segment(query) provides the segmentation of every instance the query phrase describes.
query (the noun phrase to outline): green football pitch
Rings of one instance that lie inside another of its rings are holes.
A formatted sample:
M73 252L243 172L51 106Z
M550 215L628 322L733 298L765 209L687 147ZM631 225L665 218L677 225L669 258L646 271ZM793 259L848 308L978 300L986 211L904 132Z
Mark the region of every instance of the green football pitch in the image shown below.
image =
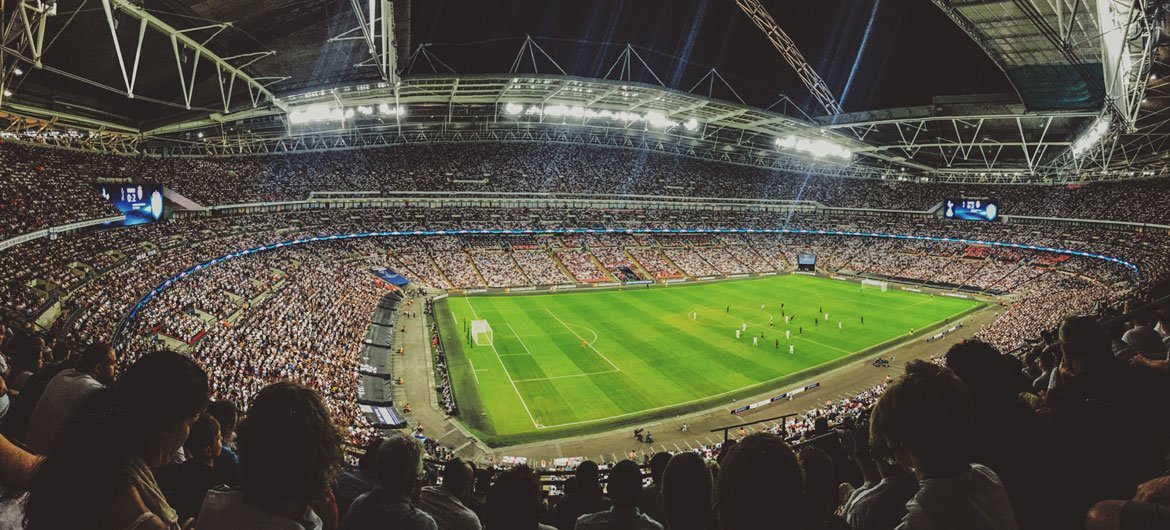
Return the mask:
M912 329L921 331L983 305L978 301L893 290L863 289L855 283L801 275L784 275L753 279L663 287L547 294L456 297L442 300L436 308L461 419L490 445L505 445L594 431L660 416L706 408L791 383L793 379L849 362L849 356L907 337ZM469 329L472 320L487 320L492 338L476 346Z

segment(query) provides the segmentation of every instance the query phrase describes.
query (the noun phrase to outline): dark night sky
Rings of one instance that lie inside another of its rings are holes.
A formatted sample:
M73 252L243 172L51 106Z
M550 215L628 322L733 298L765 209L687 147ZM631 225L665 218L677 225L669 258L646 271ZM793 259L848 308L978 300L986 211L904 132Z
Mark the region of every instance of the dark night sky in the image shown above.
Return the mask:
M497 1L431 0L413 3L412 43L434 42L433 52L460 73L508 72L525 35L532 35L570 75L603 77L628 42L639 51L667 86L688 90L714 65L750 105L766 106L778 99L777 94L785 93L816 115L824 113L793 72L749 18L730 0L645 0L557 1L503 0ZM846 112L928 104L933 96L1012 92L1009 82L984 53L929 0L816 0L794 1L764 0L767 9L828 84ZM640 68L633 72L634 81L653 81ZM553 71L543 60L537 60L541 73ZM728 92L716 90L714 96L730 99ZM529 60L521 71L534 71ZM606 46L599 43L617 43L622 46Z

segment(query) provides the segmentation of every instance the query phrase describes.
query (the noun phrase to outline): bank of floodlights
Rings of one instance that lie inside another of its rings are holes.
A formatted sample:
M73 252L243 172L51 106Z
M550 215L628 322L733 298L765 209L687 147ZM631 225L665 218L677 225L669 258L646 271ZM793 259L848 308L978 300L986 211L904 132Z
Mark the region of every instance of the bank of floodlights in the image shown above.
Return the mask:
M692 132L698 130L700 124L697 119L691 118L681 121L675 120L660 111L650 111L643 113L624 111L614 111L606 109L594 109L580 106L559 104L542 106L538 105L531 105L527 106L510 101L503 106L504 113L510 116L529 116L537 118L551 117L570 118L585 120L602 119L625 124L634 123L644 123L651 127L667 130L679 127Z
M802 152L819 158L826 157L833 157L847 160L851 159L853 154L851 150L830 141L822 139L808 139L791 135L781 138L776 138L774 142L777 148L781 150Z
M1107 115L1101 115L1093 124L1093 125L1074 141L1071 147L1071 152L1074 157L1078 158L1088 151L1092 147L1102 140L1109 130L1110 126L1110 121Z

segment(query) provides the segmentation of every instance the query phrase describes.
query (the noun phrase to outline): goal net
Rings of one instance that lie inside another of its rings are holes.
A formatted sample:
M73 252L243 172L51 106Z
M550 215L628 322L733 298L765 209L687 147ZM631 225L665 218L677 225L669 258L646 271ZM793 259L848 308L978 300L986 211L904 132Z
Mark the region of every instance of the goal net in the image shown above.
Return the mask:
M477 346L487 346L493 344L493 331L487 320L472 320L470 331L474 345Z
M888 291L888 281L883 281L868 279L863 279L861 282L862 289L868 288L878 288L882 292Z

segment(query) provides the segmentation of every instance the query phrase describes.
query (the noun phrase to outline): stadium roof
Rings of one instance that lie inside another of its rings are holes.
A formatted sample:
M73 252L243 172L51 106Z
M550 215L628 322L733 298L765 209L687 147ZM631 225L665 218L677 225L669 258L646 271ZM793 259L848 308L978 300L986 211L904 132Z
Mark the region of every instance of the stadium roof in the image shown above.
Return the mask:
M826 2L816 10L792 10L773 0L763 4L795 42L848 113L828 117L758 28L731 3L712 5L706 0L550 4L525 0L507 2L291 0L252 2L156 0L143 8L133 0L22 0L6 19L4 68L9 132L97 129L81 141L100 148L192 151L193 143L209 153L264 151L286 146L368 145L339 139L352 131L294 130L288 119L289 102L316 102L327 89L370 90L369 103L426 104L427 112L409 112L405 120L432 139L451 140L449 127L460 114L472 124L497 120L507 103L581 106L590 100L573 100L570 80L630 87L647 97L657 92L659 112L703 120L704 130L717 129L716 146L756 159L774 138L729 142L730 134L769 134L773 131L743 130L737 119L771 109L773 124L795 122L807 134L835 136L856 153L864 175L904 169L925 176L989 173L1061 180L1124 177L1164 171L1160 150L1164 131L1161 101L1147 97L1149 74L1157 74L1162 3L1103 0L1011 1L937 0L933 3L888 0L868 9L843 0ZM531 97L506 79L527 74L564 89ZM656 106L634 97L623 102L599 100L596 106L616 111ZM402 85L380 100L372 94L399 81ZM429 95L416 92L435 83L442 88ZM951 96L980 91L999 95L972 97ZM480 125L486 135L511 132ZM53 142L67 142L76 137L62 133ZM554 126L528 132L557 133ZM638 142L662 142L646 134Z

